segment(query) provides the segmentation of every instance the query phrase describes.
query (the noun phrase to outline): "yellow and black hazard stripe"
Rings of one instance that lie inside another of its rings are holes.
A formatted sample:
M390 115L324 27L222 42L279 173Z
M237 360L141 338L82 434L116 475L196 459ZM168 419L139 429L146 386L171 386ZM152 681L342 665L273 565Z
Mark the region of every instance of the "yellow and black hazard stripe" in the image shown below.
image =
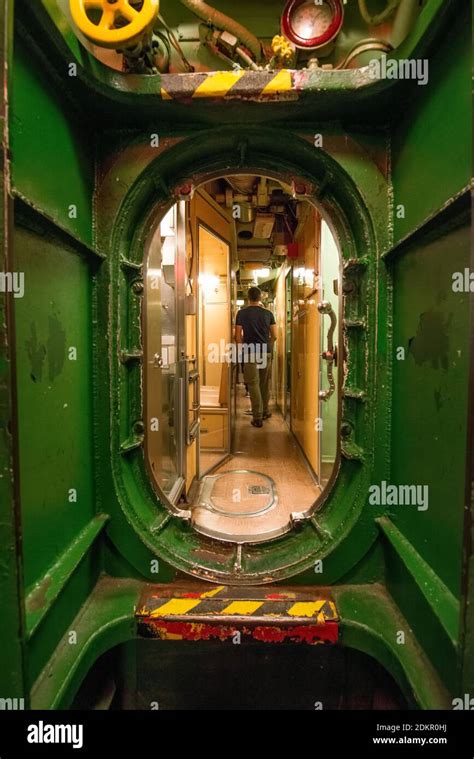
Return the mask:
M337 612L333 601L326 599L320 599L299 601L250 599L233 600L216 598L197 599L173 598L157 600L151 609L141 609L138 615L149 619L166 618L183 618L190 615L194 618L250 617L262 619L269 617L278 618L281 622L284 618L288 621L308 621L318 624L323 624L328 621L334 621L338 619Z
M186 74L163 74L161 80L161 95L164 100L170 100L188 98L192 99L209 98L227 99L236 98L243 98L263 100L275 98L279 96L296 94L293 80L294 72L287 69L283 69L276 72L260 71L224 71Z
M333 600L326 595L290 592L271 592L258 588L229 588L225 586L219 586L211 590L199 593L181 591L170 596L168 589L163 593L154 591L143 598L137 612L141 633L164 639L178 639L199 640L215 638L223 639L231 637L238 631L259 641L278 642L289 640L313 643L325 641L336 642L338 638L338 613Z

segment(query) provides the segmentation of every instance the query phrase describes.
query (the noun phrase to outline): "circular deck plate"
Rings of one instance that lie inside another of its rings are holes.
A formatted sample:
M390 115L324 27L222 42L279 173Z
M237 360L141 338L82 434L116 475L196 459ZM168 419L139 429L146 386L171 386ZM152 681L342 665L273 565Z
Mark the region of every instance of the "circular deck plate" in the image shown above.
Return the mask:
M267 512L277 504L275 484L271 478L264 474L247 470L233 470L204 478L199 505L212 511L231 518L257 516Z

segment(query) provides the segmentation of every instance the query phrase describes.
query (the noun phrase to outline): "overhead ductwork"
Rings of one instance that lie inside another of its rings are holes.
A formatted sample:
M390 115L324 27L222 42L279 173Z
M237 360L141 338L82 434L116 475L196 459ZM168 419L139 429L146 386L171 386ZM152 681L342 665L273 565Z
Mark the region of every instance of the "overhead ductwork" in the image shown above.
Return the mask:
M243 194L250 195L254 193L255 187L257 183L257 178L253 175L234 175L225 178L233 190L238 193Z

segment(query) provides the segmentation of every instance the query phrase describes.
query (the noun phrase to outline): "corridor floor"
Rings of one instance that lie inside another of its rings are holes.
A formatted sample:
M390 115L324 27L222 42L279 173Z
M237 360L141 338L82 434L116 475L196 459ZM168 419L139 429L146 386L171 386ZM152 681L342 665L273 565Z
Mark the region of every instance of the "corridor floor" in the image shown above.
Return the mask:
M292 512L304 511L312 505L321 492L293 436L289 431L280 413L272 408L272 417L264 422L263 428L255 428L250 424L251 416L246 413L250 408L249 399L245 397L243 385L237 387L238 399L233 456L203 479L193 511L194 526L200 531L211 536L251 542L256 542L279 535L291 526L290 516ZM276 498L270 507L271 494L257 494L249 497L249 486L253 480L248 471L255 473L255 487L272 486L261 474L273 481ZM218 504L218 510L202 505L206 500L205 491L210 492L209 479L213 485L213 505ZM215 477L230 472L228 477ZM243 469L246 473L236 474Z

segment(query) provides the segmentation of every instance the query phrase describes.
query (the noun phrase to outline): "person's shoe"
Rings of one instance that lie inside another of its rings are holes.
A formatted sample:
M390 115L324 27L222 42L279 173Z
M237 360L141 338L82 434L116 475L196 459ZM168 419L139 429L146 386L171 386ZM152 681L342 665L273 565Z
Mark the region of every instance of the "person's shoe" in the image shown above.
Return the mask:
M251 421L251 425L258 428L262 428L263 427L263 423L262 419L254 419Z
M267 412L263 414L263 419L265 420L271 417L272 415L272 413L271 412Z

